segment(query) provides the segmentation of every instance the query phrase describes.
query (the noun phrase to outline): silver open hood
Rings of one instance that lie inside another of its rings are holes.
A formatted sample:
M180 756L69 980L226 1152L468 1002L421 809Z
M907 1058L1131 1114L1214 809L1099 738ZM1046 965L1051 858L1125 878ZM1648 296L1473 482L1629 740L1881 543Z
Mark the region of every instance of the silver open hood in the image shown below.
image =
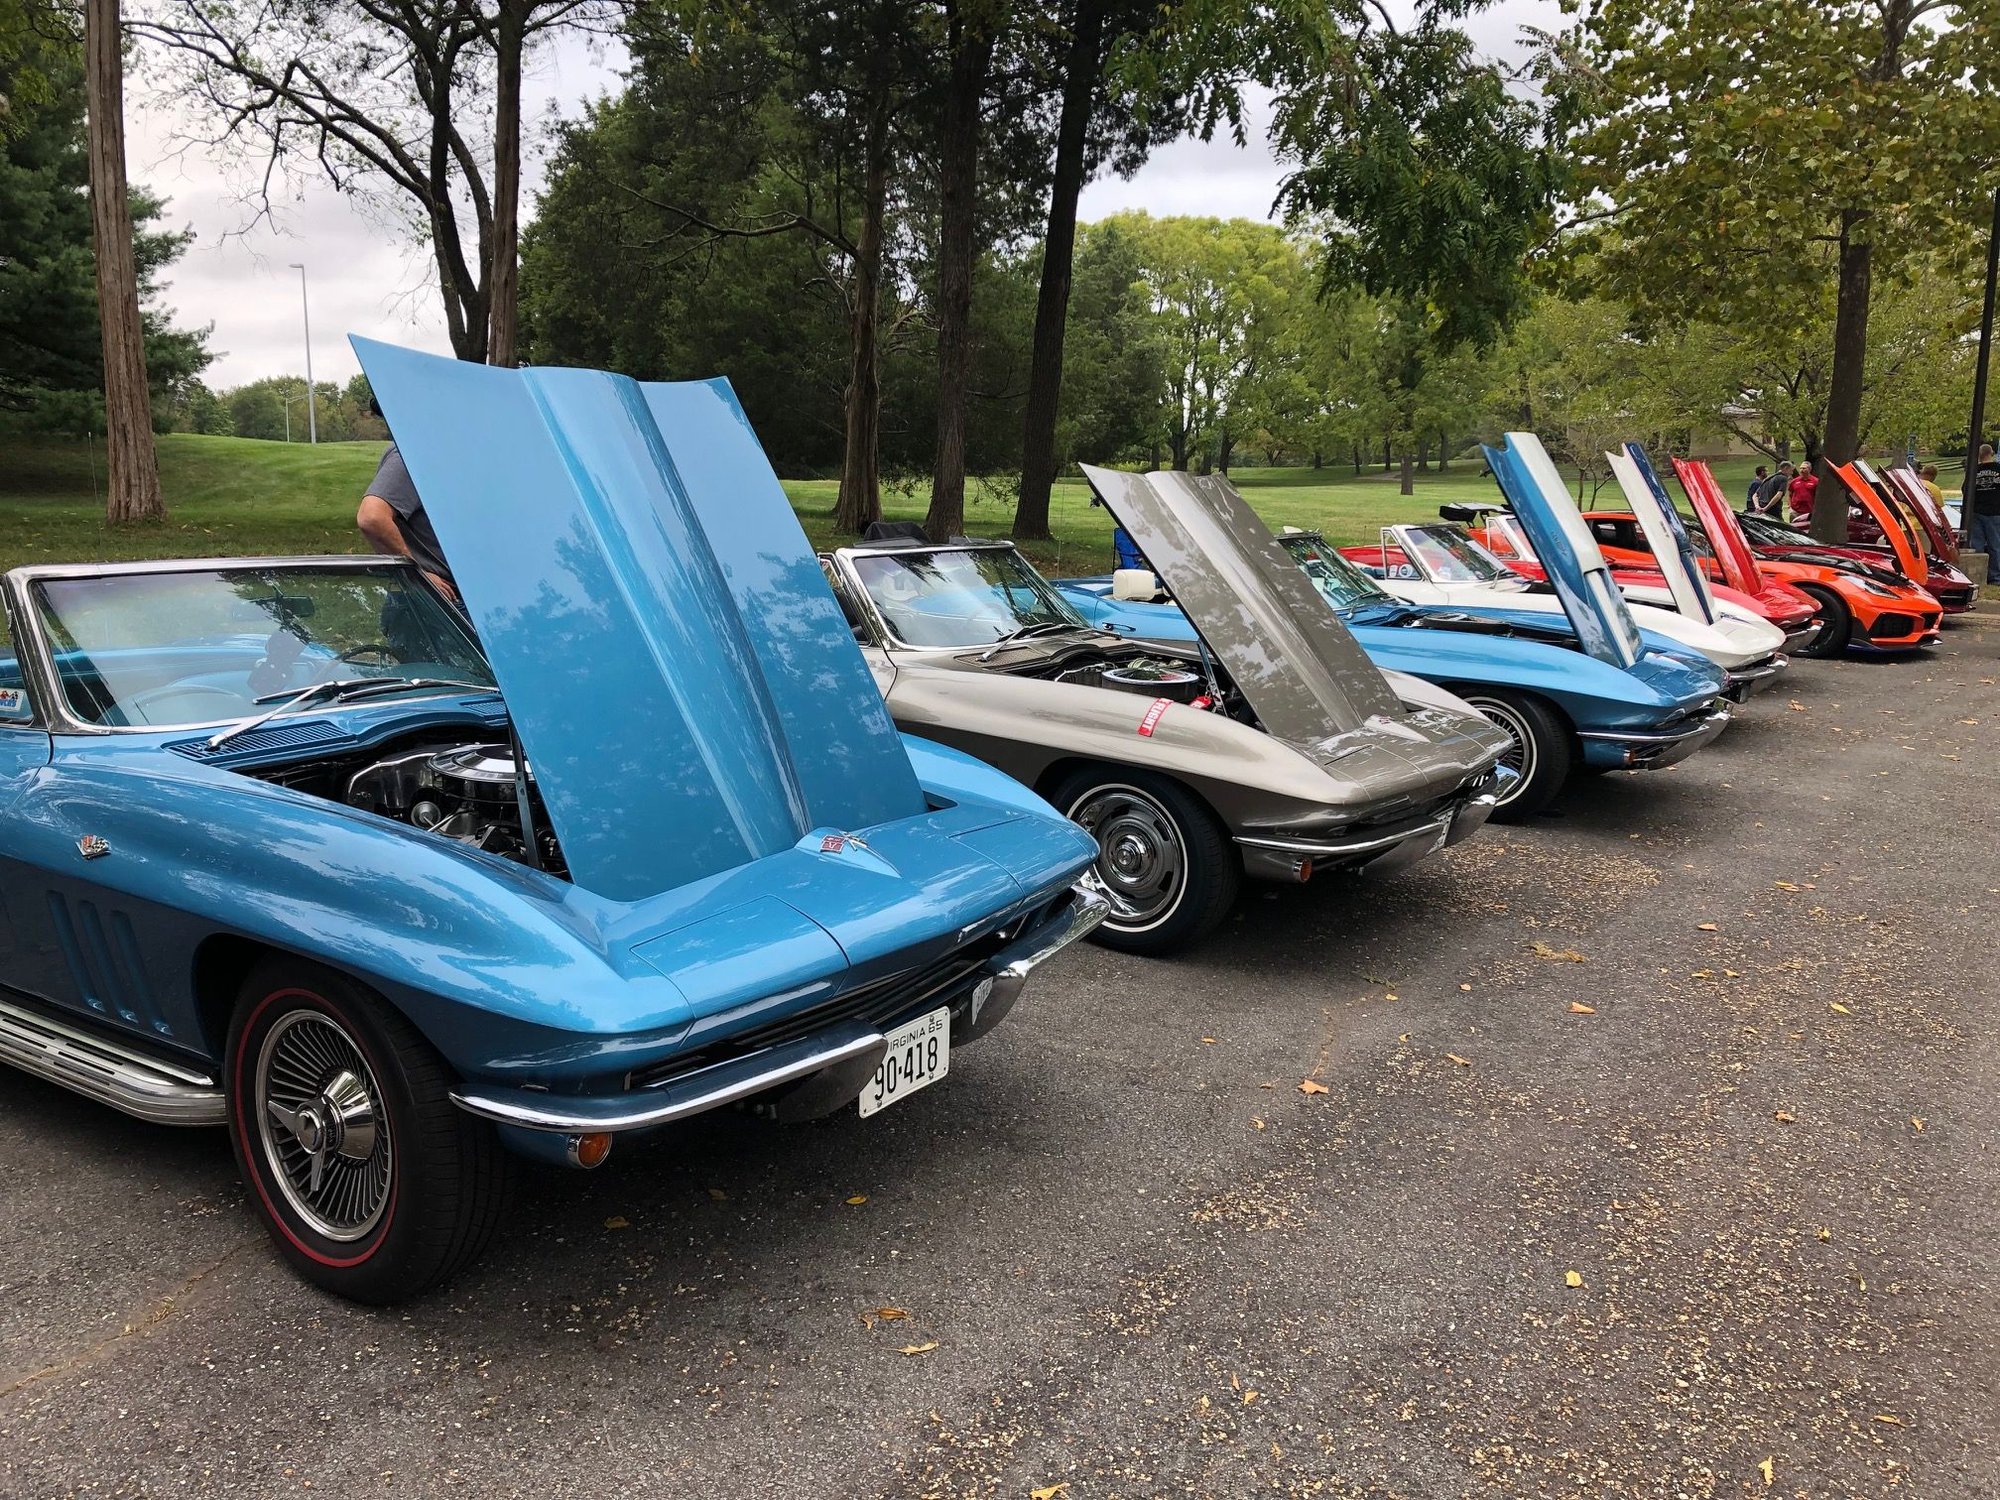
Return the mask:
M1357 728L1370 719L1399 720L1407 711L1332 608L1227 479L1172 471L1141 475L1082 465L1092 489L1134 539L1250 703L1268 733L1298 747L1311 747Z

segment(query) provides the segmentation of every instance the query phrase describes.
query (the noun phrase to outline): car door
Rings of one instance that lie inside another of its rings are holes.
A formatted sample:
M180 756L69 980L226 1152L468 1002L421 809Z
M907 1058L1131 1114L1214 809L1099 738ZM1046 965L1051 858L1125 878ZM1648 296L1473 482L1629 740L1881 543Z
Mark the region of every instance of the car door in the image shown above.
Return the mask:
M52 963L41 896L48 882L19 809L46 772L53 752L50 735L42 723L17 659L11 623L5 612L0 612L0 987L54 1000L59 966Z

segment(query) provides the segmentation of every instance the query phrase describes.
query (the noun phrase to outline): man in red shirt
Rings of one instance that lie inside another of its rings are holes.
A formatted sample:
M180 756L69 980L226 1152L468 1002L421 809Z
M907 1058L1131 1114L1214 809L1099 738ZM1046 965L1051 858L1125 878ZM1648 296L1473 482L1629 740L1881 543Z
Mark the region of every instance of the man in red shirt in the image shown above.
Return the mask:
M1794 523L1809 521L1819 480L1811 465L1803 463L1791 480L1788 489L1788 503Z

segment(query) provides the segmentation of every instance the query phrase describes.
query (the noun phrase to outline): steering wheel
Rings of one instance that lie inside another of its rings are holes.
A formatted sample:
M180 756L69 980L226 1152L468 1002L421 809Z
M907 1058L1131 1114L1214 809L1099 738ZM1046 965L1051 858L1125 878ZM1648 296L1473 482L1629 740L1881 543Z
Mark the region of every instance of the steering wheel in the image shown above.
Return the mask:
M361 657L371 655L376 656L389 663L401 665L402 656L387 644L377 642L359 644L339 653L336 659L344 663L351 663Z
M126 707L143 715L148 723L152 722L151 706L159 700L180 696L204 694L228 700L233 710L242 711L244 704L242 696L235 691L205 683L189 681L168 684L133 694L126 701Z

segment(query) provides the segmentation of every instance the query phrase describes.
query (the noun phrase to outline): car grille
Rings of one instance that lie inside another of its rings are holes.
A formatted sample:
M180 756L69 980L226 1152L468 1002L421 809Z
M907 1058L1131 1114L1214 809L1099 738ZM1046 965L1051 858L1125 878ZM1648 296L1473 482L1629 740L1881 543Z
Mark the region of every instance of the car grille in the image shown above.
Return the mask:
M750 1029L728 1034L694 1050L681 1052L628 1075L627 1088L638 1089L656 1086L700 1068L794 1040L845 1021L862 1020L882 1027L929 1001L938 1006L958 999L984 971L989 961L1018 934L1035 925L1068 896L1066 892L994 932L961 947L935 963L875 979L808 1008Z

